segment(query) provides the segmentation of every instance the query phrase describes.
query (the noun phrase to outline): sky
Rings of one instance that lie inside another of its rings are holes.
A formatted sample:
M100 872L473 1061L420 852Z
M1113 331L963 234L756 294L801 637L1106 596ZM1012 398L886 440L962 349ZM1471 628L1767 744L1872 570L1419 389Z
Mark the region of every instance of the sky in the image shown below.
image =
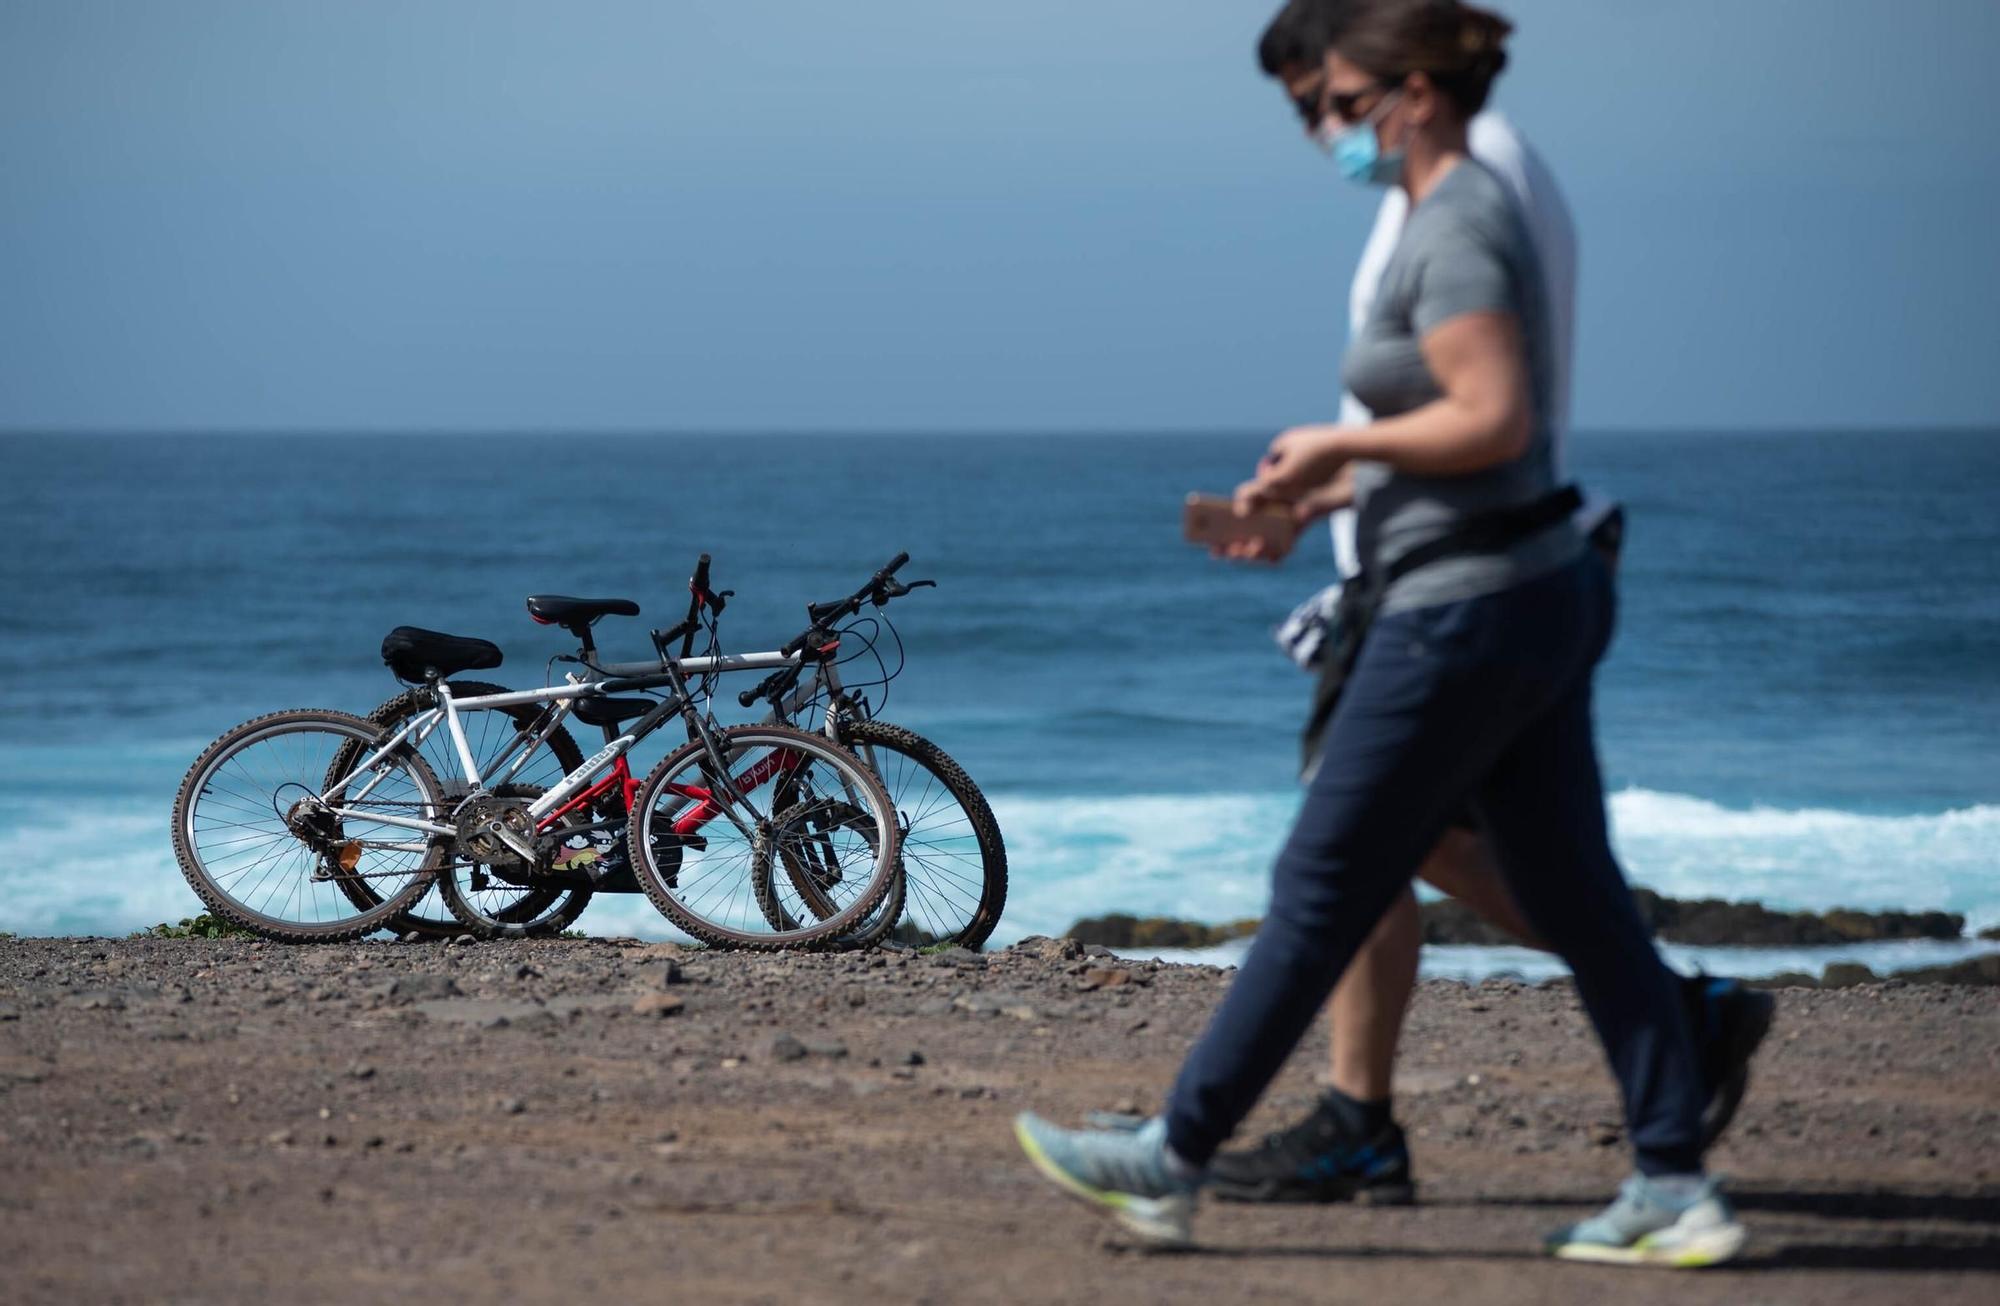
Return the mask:
M1348 281L1377 197L1340 179L1254 64L1255 41L1277 0L564 0L0 0L0 430L1245 430L1332 416ZM1546 157L1568 193L1583 243L1575 424L1582 429L2000 426L1999 0L1502 0L1518 29L1495 100Z

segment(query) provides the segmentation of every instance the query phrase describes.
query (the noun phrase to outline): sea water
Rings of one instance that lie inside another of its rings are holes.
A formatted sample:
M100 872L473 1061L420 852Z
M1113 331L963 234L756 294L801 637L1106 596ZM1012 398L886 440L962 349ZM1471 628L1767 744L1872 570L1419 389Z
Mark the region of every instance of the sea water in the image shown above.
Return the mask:
M483 676L521 687L543 684L565 636L527 621L521 599L533 591L634 597L645 615L599 627L608 657L644 656L647 628L679 621L695 555L713 554L715 585L736 590L721 629L727 649L771 649L802 628L804 602L846 594L898 550L914 555L903 576L940 582L891 608L907 665L877 700L884 715L934 737L989 793L1008 842L1013 881L998 943L1110 910L1218 921L1262 912L1271 859L1296 808L1295 737L1309 684L1270 644L1269 628L1332 573L1318 537L1281 568L1221 565L1178 539L1179 502L1188 490L1225 491L1250 472L1264 435L549 435L11 437L0 441L9 544L0 563L0 931L114 934L199 910L174 865L166 828L175 785L205 743L249 715L303 705L365 711L397 689L376 653L383 632L404 623L491 638L506 648L507 665ZM1672 895L1756 899L1778 908L1939 908L2000 925L2000 432L1577 434L1569 458L1590 490L1622 499L1630 515L1618 641L1599 679L1599 727L1617 846L1633 881ZM591 932L671 933L641 897L600 897L580 924ZM1438 953L1440 974L1535 970L1534 959L1492 949ZM1739 969L1782 969L1815 956L1729 954ZM1963 952L1920 945L1886 957L1912 962ZM727 683L718 710L741 718Z

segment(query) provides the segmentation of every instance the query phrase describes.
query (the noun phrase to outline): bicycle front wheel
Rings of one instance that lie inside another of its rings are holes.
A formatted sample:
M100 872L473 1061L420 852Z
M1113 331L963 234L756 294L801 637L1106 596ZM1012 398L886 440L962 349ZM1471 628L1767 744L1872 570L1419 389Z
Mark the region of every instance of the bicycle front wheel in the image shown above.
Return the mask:
M693 937L715 945L767 950L818 944L852 931L880 906L895 884L899 837L892 807L879 779L852 755L822 737L785 726L753 725L714 731L715 752L698 739L669 754L645 779L636 796L628 831L632 863L643 891L670 921Z
M442 820L445 802L437 778L422 758L402 747L349 778L352 767L328 777L334 759L352 753L356 765L377 748L379 727L348 713L322 709L274 713L242 724L203 750L181 784L173 812L173 843L181 869L196 893L213 912L259 934L288 943L354 939L384 926L428 891L444 858L444 847L433 835L397 822Z

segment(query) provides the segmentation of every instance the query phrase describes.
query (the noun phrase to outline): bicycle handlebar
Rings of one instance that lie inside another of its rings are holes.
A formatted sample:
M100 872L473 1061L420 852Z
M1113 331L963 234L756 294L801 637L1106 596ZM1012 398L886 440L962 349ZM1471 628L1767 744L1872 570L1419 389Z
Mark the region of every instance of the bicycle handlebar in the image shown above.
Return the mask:
M815 643L828 637L830 624L859 611L863 605L871 602L877 607L883 607L892 599L905 596L917 589L935 586L936 581L920 580L905 584L894 579L895 575L910 559L908 552L901 552L872 576L868 582L852 594L840 599L806 605L810 626L786 644L779 652L788 656L801 652ZM779 678L774 676L755 691L748 691L738 696L742 705L748 707L771 692L768 687Z
M783 692L796 682L803 668L803 664L779 669L752 689L738 693L738 703L747 710L763 699Z

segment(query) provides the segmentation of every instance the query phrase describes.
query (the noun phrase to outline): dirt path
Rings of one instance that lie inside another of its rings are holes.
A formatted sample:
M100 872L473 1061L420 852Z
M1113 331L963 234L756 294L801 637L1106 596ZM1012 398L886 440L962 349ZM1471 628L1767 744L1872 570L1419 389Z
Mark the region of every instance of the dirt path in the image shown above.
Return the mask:
M292 949L232 941L0 941L0 1300L39 1301L360 1301L416 1293L511 1301L1146 1301L1788 1302L2000 1301L2000 990L1888 985L1787 993L1750 1102L1718 1154L1756 1241L1742 1268L1689 1275L1552 1264L1534 1255L1539 1233L1604 1201L1625 1169L1609 1082L1567 986L1425 984L1412 1015L1399 1095L1424 1201L1413 1210L1203 1207L1198 1254L1148 1256L1106 1247L1102 1225L1047 1191L1016 1153L1006 1123L1023 1106L1068 1119L1090 1108L1153 1105L1228 979L1221 971L1052 956L761 958L583 941L467 946L375 944ZM1311 1095L1320 1042L1289 1069L1252 1128L1275 1126Z

